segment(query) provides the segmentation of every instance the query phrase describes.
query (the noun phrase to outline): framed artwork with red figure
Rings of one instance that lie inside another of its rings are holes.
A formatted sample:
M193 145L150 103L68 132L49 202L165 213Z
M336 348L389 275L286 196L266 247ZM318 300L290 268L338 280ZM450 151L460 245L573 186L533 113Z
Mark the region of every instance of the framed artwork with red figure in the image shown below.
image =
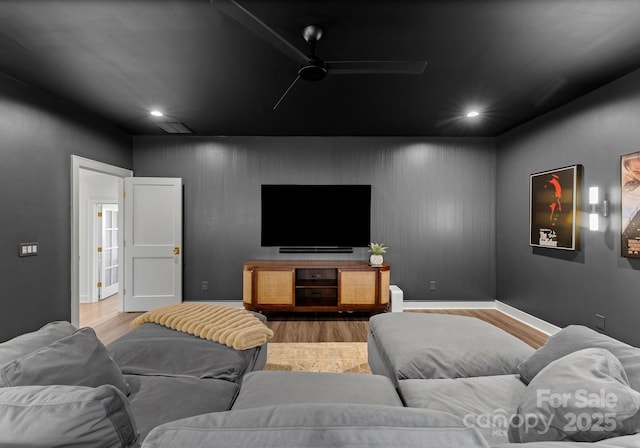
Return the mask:
M631 258L640 258L640 152L636 152L621 156L621 249L621 256Z
M530 175L530 246L568 250L579 250L579 213L578 208L582 168L581 164L538 173Z

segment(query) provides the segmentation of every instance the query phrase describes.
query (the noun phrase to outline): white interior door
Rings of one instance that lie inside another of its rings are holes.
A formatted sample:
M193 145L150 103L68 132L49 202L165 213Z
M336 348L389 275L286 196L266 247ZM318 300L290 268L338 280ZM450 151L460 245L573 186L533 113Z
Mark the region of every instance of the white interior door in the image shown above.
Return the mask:
M131 177L125 178L124 187L125 192L124 241L125 271L124 302L124 311L144 311L182 302L182 182L180 178L149 178Z

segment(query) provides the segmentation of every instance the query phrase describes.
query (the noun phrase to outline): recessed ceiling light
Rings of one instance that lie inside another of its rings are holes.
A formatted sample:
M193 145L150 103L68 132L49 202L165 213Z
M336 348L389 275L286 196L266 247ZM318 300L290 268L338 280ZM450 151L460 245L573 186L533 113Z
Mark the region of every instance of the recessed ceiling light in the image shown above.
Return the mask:
M471 118L477 117L479 116L479 112L475 110L474 110L467 112L466 117Z
M153 110L149 113L153 116L158 117L162 117L163 115L163 113L161 111L157 110Z

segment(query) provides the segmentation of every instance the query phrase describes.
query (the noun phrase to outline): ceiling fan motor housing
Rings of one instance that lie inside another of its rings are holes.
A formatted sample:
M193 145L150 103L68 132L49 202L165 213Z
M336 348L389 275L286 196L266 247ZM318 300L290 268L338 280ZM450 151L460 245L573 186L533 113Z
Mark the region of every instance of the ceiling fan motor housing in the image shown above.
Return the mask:
M325 78L328 72L326 65L324 62L316 58L306 61L302 61L299 65L298 70L298 74L301 79L308 81L317 81L321 80Z

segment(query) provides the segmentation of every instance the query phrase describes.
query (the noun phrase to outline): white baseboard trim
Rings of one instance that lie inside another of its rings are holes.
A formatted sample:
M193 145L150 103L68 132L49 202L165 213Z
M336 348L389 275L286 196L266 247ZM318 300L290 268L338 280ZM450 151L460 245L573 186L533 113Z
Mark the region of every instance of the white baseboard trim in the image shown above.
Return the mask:
M493 301L403 301L403 310L416 310L447 309L495 309L539 331L548 335L552 335L561 330L561 328L500 301L497 300Z
M428 309L496 309L495 301L403 301L403 309L415 309L413 310Z
M81 295L79 298L79 303L96 303L99 301L95 300L90 300L88 296L89 295Z
M495 308L499 311L536 329L548 335L553 335L562 329L543 320L497 300L495 302Z

